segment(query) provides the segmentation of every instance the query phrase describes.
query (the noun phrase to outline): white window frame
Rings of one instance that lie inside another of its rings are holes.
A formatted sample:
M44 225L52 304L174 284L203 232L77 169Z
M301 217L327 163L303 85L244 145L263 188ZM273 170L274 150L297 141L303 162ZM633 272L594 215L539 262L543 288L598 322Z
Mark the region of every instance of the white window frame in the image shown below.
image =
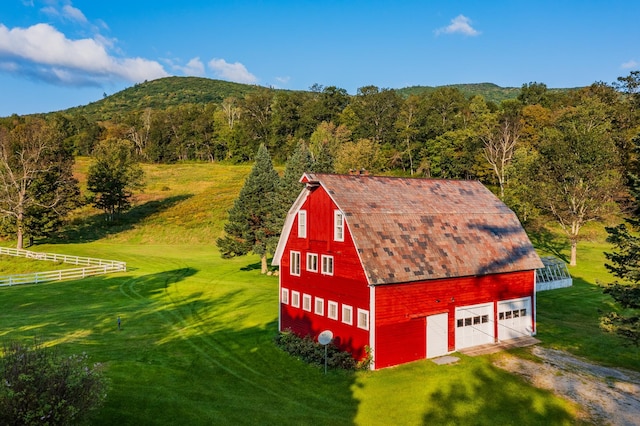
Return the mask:
M306 258L306 270L312 272L318 272L318 254L314 253L307 253Z
M298 212L298 238L306 238L307 236L307 213L305 210L301 210L299 211Z
M292 291L291 294L291 306L297 308L301 307L300 306L300 293L297 291Z
M357 327L365 330L369 330L369 311L358 308L357 311Z
M284 304L289 304L289 290L286 288L282 288L281 291L281 302Z
M344 241L344 234L345 222L343 213L339 210L334 210L334 241L340 242Z
M315 300L314 313L321 316L324 316L324 299L322 298L316 297Z
M328 307L327 314L328 318L335 320L338 320L338 303L334 301L328 301ZM331 313L334 312L333 314Z
M303 294L302 308L306 311L311 312L311 305L312 299L311 295L305 294Z
M300 252L295 251L291 251L290 254L290 271L291 275L298 276L300 276L300 266L301 256Z
M343 304L342 307L342 322L348 325L352 325L353 323L353 308L352 306Z
M327 275L333 275L334 273L334 257L332 256L327 255L323 255L321 256L322 266L322 274Z

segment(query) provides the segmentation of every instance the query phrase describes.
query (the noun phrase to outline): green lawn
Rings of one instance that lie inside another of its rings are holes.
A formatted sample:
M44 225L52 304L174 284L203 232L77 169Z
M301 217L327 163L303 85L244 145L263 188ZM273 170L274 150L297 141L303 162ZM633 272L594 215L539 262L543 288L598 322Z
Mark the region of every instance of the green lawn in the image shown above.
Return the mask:
M30 340L37 337L67 353L87 352L93 362L102 362L112 383L106 404L91 420L95 425L177 425L243 424L348 425L430 424L473 425L542 425L575 424L575 406L492 366L489 357L460 357L458 364L441 366L425 360L375 372L324 371L291 358L272 344L277 331L277 278L259 274L259 258L252 256L223 261L215 248L215 239L223 229L221 221L250 168L196 164L188 165L150 167L149 186L134 209L118 226L107 229L89 209L84 212L90 222L76 221L71 229L59 238L37 246L37 250L127 261L129 272L76 281L0 289L0 340ZM605 341L610 351L621 347L619 341L598 331L596 309L607 306L607 300L596 291L586 267L572 272L585 274L574 288L538 295L540 337L546 345L561 347L598 359L592 349ZM617 349L616 362L638 369L638 354L623 357L624 349ZM122 317L122 331L117 330L116 317ZM597 247L588 249L597 258Z

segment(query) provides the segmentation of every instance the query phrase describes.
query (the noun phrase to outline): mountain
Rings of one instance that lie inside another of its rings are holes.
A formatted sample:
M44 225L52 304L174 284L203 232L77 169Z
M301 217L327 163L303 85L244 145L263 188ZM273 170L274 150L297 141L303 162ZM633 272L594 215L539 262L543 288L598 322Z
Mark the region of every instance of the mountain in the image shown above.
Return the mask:
M458 84L433 87L435 86L413 86L395 90L404 97L408 97L410 95L418 95L425 92L431 92L440 87L449 87L458 89L468 98L477 95L482 95L487 102L501 103L504 100L517 98L521 89L510 87L504 88L492 83L478 83L474 84Z

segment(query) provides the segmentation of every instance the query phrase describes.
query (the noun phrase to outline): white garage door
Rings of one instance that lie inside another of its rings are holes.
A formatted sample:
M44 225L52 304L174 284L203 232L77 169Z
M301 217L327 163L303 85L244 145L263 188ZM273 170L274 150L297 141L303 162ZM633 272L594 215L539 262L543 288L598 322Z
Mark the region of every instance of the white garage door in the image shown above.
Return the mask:
M531 297L498 302L498 336L499 340L505 340L517 338L525 336L531 336L532 332L532 326Z
M456 328L455 337L457 350L489 343L494 343L494 330L493 303L487 304L468 306L456 308Z

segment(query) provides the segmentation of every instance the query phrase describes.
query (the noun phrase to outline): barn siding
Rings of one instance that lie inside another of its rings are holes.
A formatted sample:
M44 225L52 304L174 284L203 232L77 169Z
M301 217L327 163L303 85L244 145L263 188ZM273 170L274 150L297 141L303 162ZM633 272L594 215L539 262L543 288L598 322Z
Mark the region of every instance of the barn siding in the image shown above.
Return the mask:
M369 331L357 327L357 308L369 311L369 288L348 227L348 218L345 218L344 242L333 241L333 212L337 208L324 189L320 187L315 189L313 194L306 199L300 210L307 210L307 238L298 238L298 225L296 216L286 243L280 264L280 277L281 287L300 292L301 308L296 308L281 303L280 327L281 331L289 329L301 336L309 335L315 338L323 330L331 330L334 335L334 341L341 349L351 352L357 360L365 355L365 346L369 344ZM290 251L297 251L301 253L301 276L293 276L290 272ZM321 255L331 255L334 259L334 276L328 276L321 273L322 264ZM318 255L318 272L310 272L306 270L306 253L314 253ZM342 323L342 304L350 305L353 309L353 325ZM328 319L327 314L329 300L338 302L338 320ZM321 316L314 313L316 296L324 299L325 314ZM308 312L302 309L302 295L305 293L312 296L312 311Z
M534 271L525 271L505 274L447 279L423 282L376 286L375 351L374 355L376 368L386 367L426 357L426 316L445 312L449 313L448 334L448 350L455 350L455 311L457 307L524 297L533 297L534 289ZM494 328L497 337L497 321Z

